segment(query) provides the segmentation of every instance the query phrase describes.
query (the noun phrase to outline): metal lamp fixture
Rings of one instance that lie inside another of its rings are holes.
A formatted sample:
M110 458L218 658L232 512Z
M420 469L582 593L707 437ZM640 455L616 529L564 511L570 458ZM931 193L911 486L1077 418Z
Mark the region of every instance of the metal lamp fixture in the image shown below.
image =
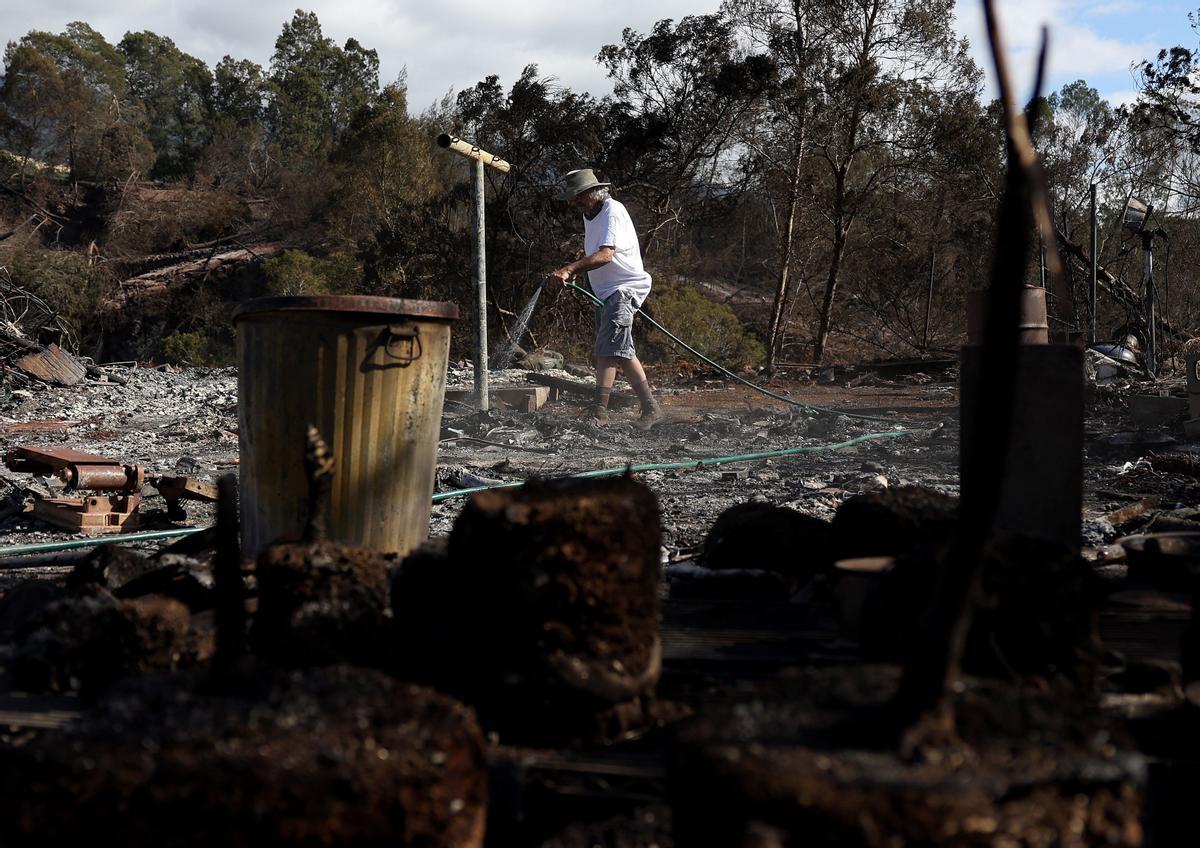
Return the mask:
M1133 235L1143 231L1155 207L1131 196L1127 200L1123 214L1123 227Z

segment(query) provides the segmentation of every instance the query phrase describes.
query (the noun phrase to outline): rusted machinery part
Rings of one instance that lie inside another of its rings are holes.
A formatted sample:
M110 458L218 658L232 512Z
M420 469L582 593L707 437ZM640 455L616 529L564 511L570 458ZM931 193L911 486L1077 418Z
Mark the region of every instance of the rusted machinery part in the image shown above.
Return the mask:
M69 490L107 491L138 491L146 481L145 469L139 465L118 465L70 464L58 470L55 475L64 482Z

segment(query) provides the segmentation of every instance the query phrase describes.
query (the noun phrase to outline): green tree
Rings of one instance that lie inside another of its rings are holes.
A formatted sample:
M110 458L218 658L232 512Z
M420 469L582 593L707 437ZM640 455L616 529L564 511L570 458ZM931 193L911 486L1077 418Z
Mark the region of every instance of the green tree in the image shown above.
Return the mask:
M349 39L341 49L323 34L316 14L298 10L276 40L270 76L273 91L268 116L272 133L288 156L299 162L319 162L340 139L357 110L367 105L379 90L377 51L364 48L356 39Z
M943 124L929 119L943 108L977 96L982 77L953 30L953 0L854 0L836 6L827 57L817 76L820 108L814 111L811 145L825 172L823 194L829 220L829 261L814 342L814 360L822 362L833 325L834 307L853 226L880 189L897 170L916 166L938 145Z
M626 28L621 43L602 47L597 58L613 81L614 98L607 113L610 168L651 213L642 244L644 254L653 253L665 227L675 231L716 191L727 175L725 158L737 129L766 90L776 68L770 57L759 54L740 57L735 48L733 24L722 15L686 16L677 23L660 19L647 35Z
M125 56L126 81L129 93L140 100L146 116L146 135L157 153L151 175L160 178L174 178L193 175L200 154L211 136L210 119L214 77L202 61L179 50L169 38L145 31L138 33L127 33L117 47Z
M154 154L141 129L145 119L140 103L127 89L123 55L85 22L72 22L61 35L35 31L8 45L5 54L5 86L0 95L11 122L19 126L26 145L36 144L48 160L67 163L73 180L125 179L145 172Z
M279 174L278 150L270 141L265 125L267 105L270 94L270 84L260 65L248 60L235 60L227 54L214 68L209 143L203 153L198 170L200 176L213 185L249 194L261 194L276 182Z
M331 231L340 243L352 244L364 263L364 284L371 293L411 296L424 295L413 279L422 277L423 260L430 256L429 206L443 189L433 147L429 142L435 130L424 121L408 115L405 89L400 83L387 86L375 103L359 111L332 159L338 173L339 185L330 215Z

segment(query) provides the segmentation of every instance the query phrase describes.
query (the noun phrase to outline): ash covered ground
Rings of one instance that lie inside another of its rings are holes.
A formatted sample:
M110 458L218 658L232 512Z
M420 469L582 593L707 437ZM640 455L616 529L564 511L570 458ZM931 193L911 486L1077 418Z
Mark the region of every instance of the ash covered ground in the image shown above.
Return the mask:
M588 421L586 397L564 397L532 413L513 411L498 403L486 414L457 401L446 401L438 459L438 492L536 477L556 477L587 470L644 464L690 462L707 458L801 447L817 448L904 426L922 432L900 438L864 442L849 448L700 468L644 471L639 476L657 493L663 514L665 559L690 559L719 514L733 504L759 499L828 520L841 502L856 493L914 482L953 494L958 484L957 374L954 370L888 376L862 368L827 370L814 381L807 373L789 372L771 382L771 389L797 401L876 415L896 422L855 419L793 407L733 382L665 373L652 374L668 419L646 433L635 426L637 409L614 410L610 424L599 428ZM209 482L238 467L236 370L199 368L180 371L133 370L126 385L88 381L70 390L36 385L23 390L0 389L0 448L40 445L74 448L145 466L148 472L187 475ZM1157 472L1145 457L1155 451L1186 449L1175 422L1137 429L1129 416L1128 397L1140 388L1124 383L1093 389L1086 428L1084 542L1093 546L1110 542L1118 533L1103 517L1146 493L1162 497L1161 507L1191 517L1186 503L1196 503L1193 477ZM0 537L9 545L74 538L16 511L29 486L46 495L57 485L0 468L0 498L6 498L8 515L0 520ZM168 521L165 501L149 487L140 512L142 531L212 523L212 507L189 502L187 522ZM454 498L434 505L430 536L447 534L464 501ZM450 366L449 386L469 389L473 372L468 363ZM524 384L526 371L515 369L490 374L493 387ZM1183 389L1167 380L1153 387L1156 393Z

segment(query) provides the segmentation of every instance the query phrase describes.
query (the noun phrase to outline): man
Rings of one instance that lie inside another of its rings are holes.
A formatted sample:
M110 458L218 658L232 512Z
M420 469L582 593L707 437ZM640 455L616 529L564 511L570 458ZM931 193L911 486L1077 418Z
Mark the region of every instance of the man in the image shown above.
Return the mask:
M549 273L542 284L552 288L564 288L575 273L587 272L592 292L604 303L597 316L595 345L596 393L591 415L596 423L602 425L608 421L607 409L618 366L622 370L641 402L640 426L647 429L660 419L661 413L633 345L632 330L634 312L641 306L651 289L651 278L644 270L636 231L624 205L609 196L610 183L598 181L591 168L568 172L564 179L564 192L559 196L581 211L584 219L584 257Z

